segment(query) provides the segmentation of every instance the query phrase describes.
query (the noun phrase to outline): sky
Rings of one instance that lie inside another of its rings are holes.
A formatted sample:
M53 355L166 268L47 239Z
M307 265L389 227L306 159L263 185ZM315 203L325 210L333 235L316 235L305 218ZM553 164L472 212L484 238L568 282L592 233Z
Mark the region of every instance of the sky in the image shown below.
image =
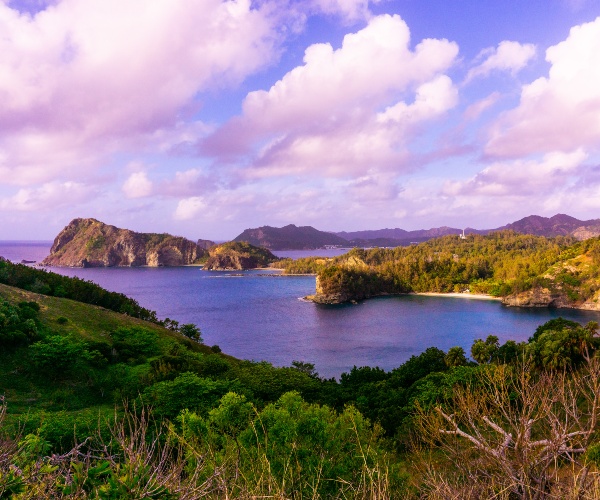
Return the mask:
M167 232L195 239L231 240L246 228L262 226L308 225L331 232L398 227L409 230L443 226L494 228L532 214L548 216L563 212L581 219L600 219L600 0L0 0L0 240L50 240L74 217L91 217L116 226L147 232Z

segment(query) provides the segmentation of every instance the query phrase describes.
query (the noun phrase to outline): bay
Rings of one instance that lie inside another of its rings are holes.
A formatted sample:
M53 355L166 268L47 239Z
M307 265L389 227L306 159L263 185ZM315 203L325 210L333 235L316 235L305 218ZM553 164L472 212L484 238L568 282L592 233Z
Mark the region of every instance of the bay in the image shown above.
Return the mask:
M600 313L572 310L506 308L496 301L410 295L372 299L355 305L323 306L300 300L305 296L314 292L315 276L276 277L265 271L227 272L209 272L192 266L175 268L106 268L88 269L52 268L54 272L93 281L110 290L123 293L136 299L142 306L156 311L161 318L169 317L184 323L194 323L200 327L205 343L219 345L224 352L243 359L265 360L279 366L289 366L293 360L312 362L321 376L336 377L355 366L378 366L389 371L432 345L444 350L458 344L468 352L474 339L493 334L498 336L501 342L511 339L518 341L527 339L539 324L559 316L581 322L600 321ZM23 246L22 254L11 260L19 261L32 253L31 247ZM5 255L8 246L0 242L0 255ZM9 250L15 255L16 245L11 245ZM46 241L45 254L50 247Z

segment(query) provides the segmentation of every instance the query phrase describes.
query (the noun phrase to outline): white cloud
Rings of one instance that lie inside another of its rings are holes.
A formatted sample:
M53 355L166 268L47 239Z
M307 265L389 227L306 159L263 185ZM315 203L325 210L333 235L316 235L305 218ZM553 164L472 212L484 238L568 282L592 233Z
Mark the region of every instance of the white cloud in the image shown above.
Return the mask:
M13 211L49 211L87 201L94 189L81 183L71 182L58 182L56 181L45 184L38 188L32 189L22 188L11 198L0 199L0 210Z
M546 52L546 59L551 65L548 77L540 78L522 88L520 103L515 109L509 111L499 118L491 129L490 137L484 152L491 156L517 157L540 152L559 151L567 152L582 147L589 149L598 149L600 145L600 16L595 21L577 26L572 28L567 39L557 45L550 47Z
M153 184L147 176L146 172L140 171L131 174L122 186L122 190L127 198L138 198L150 196L153 191Z
M513 196L544 196L550 192L559 191L576 178L577 170L589 156L582 148L570 153L555 152L546 154L541 160L519 160L495 163L483 170L471 179L463 182L448 182L443 189L442 194L454 196L459 195L494 197Z
M190 220L202 214L207 208L207 204L202 197L189 197L191 198L186 198L179 201L174 214L174 218L177 220Z
M489 95L482 99L468 106L463 115L466 121L471 121L476 120L480 115L493 106L498 102L501 97L501 93L494 91Z
M293 69L267 91L252 91L243 102L243 115L232 120L202 143L203 150L225 159L231 159L231 154L248 154L254 151L257 156L251 176L264 176L316 171L323 175L343 176L353 173L361 174L371 168L401 167L401 163L406 157L406 142L423 122L440 116L457 103L457 93L450 79L442 73L451 66L458 52L456 44L443 40L425 39L411 51L409 29L401 17L385 15L372 18L367 26L356 33L346 35L341 48L334 50L330 44L315 44L305 50L304 64Z
M486 49L479 54L478 59L483 61L468 72L466 79L467 82L478 77L485 77L494 71L507 71L514 74L524 68L527 64L536 54L536 47L532 44L523 44L513 41L501 41L497 48Z
M369 7L369 3L377 3L380 1L369 2L369 0L312 0L313 7L326 14L334 15L338 15L347 23L351 23L369 18L371 14Z
M14 183L45 182L67 173L76 175L83 163L89 167L98 164L112 153L133 145L140 146L135 141L158 130L176 126L179 112L191 105L199 92L237 83L276 58L280 39L278 11L268 4L254 9L249 0L159 0L149 3L143 0L61 0L34 15L20 13L5 2L0 2L0 67L0 175Z

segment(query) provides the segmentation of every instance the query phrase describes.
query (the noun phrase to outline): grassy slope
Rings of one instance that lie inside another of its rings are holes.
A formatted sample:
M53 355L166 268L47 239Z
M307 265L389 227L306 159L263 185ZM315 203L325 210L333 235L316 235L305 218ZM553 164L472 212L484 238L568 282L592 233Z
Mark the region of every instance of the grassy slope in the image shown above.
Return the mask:
M100 307L62 298L51 297L34 293L0 284L0 295L9 302L15 304L21 301L36 301L40 306L39 318L46 329L54 334L70 336L89 342L112 342L109 333L121 327L139 326L156 333L161 339L174 341L184 345L191 351L207 354L213 353L209 347L192 341L177 333L155 324L104 309ZM46 380L24 376L28 368L24 349L0 350L0 393L5 395L9 403L9 411L13 414L26 412L37 408L54 410L85 407L91 402L89 397L80 398L88 381L66 381ZM65 324L58 324L57 319L61 317L69 319ZM106 403L112 407L112 401L107 396ZM80 400L76 405L75 399ZM227 356L231 360L235 359Z

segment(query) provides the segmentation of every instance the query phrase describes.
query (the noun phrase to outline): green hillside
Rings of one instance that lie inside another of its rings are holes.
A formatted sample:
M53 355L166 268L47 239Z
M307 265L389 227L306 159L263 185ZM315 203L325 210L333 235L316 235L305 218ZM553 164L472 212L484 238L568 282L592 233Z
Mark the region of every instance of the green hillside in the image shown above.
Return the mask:
M312 272L317 274L317 287L315 301L336 303L362 299L391 293L430 292L446 293L455 292L482 293L504 298L506 304L520 306L570 307L599 310L600 274L600 239L594 238L579 242L567 237L547 238L540 236L524 235L509 231L502 231L484 235L468 235L464 240L451 235L408 247L363 250L356 248L344 255L330 259L309 258L282 262L281 266L289 273L303 273Z
M0 285L0 498L21 499L65 498L80 499L294 498L299 499L492 498L530 498L541 480L548 495L538 498L570 498L564 492L577 491L577 498L593 498L600 489L600 399L600 370L598 326L554 319L533 332L529 342L500 344L493 335L473 342L470 362L461 347L445 351L432 347L389 372L373 367L356 367L336 380L321 379L309 362L295 361L290 367L275 368L269 363L238 360L202 343L201 333L195 325L180 325L173 319L148 322L119 311L126 298L111 303L115 311L76 300L42 294L7 285ZM31 287L27 271L4 261L2 274ZM99 289L62 281L68 290L81 290L85 301L104 296ZM32 270L46 285L45 292L55 291L55 274ZM543 453L522 455L519 451L521 441ZM507 449L499 455L496 433ZM521 427L524 418L531 422L529 432ZM480 439L480 447L464 436Z

